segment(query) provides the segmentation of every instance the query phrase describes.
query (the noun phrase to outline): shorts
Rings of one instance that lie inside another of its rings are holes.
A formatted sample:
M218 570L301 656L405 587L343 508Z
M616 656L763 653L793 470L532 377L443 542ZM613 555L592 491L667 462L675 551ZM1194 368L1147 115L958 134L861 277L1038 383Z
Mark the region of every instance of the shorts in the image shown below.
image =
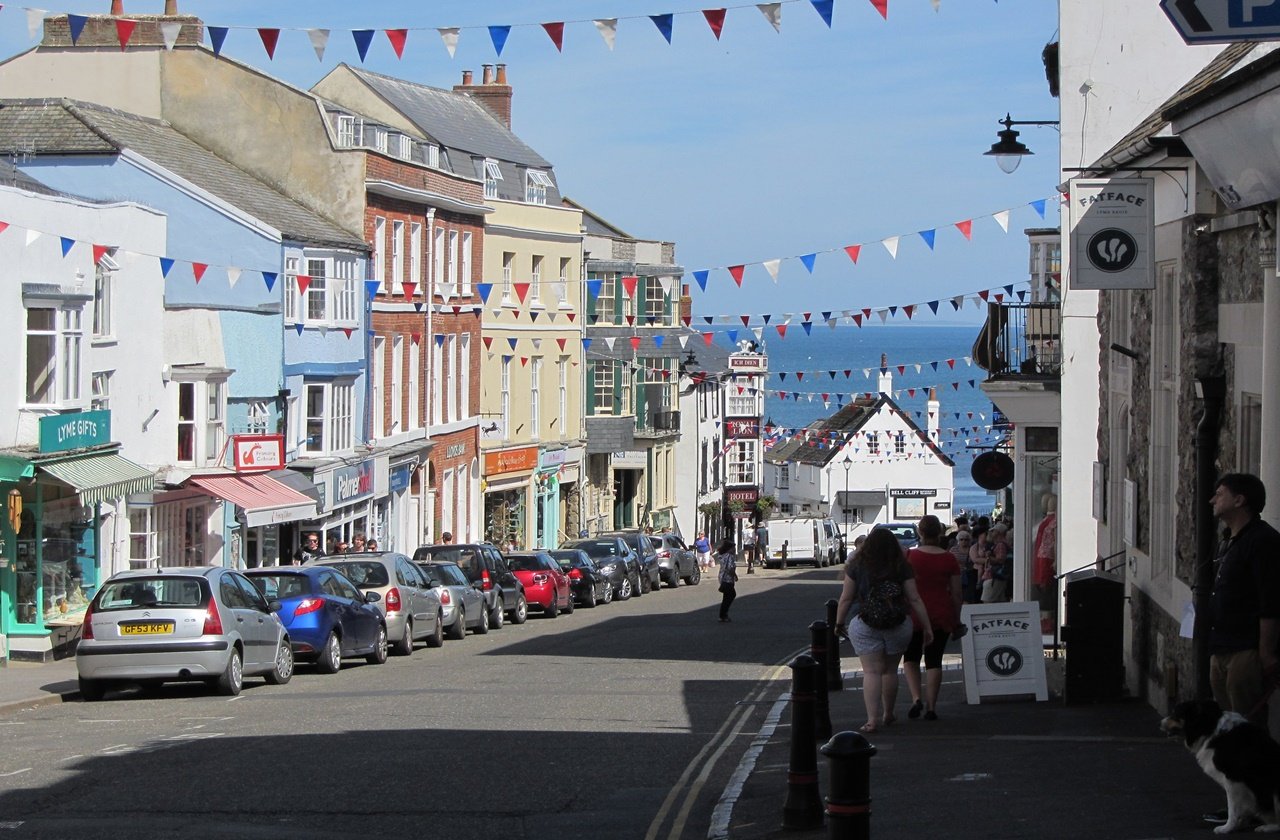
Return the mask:
M895 657L901 655L908 647L913 630L913 622L906 617L898 626L884 630L873 628L863 622L860 617L855 616L849 623L849 636L854 649L860 655L871 653L881 653Z
M904 661L908 663L919 663L923 657L925 669L941 669L943 656L947 644L950 639L951 633L934 625L933 629L934 639L927 647L923 643L923 631L914 630L909 644L904 655Z
M1266 696L1266 688L1257 648L1238 651L1215 653L1210 656L1210 683L1214 699L1224 711L1234 711L1259 724L1265 724L1267 717L1267 708L1263 701Z

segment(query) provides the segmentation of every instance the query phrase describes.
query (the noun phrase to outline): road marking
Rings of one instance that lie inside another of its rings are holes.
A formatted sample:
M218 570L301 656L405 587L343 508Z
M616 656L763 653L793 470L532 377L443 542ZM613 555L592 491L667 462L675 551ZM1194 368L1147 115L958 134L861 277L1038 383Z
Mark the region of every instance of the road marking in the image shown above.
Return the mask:
M73 755L64 757L59 761L71 761L85 756L80 754Z
M789 700L789 692L784 692L775 701L762 727L743 756L725 788L713 812L707 837L711 840L721 840L729 837L729 824L733 809L763 749L771 738Z
M227 702L233 702L241 699L246 695L239 695L229 698Z
M0 829L11 830L20 828L24 823L24 821L9 821L7 822L0 822Z
M5 773L0 773L0 777L9 777L19 775L30 771L34 768L29 767Z

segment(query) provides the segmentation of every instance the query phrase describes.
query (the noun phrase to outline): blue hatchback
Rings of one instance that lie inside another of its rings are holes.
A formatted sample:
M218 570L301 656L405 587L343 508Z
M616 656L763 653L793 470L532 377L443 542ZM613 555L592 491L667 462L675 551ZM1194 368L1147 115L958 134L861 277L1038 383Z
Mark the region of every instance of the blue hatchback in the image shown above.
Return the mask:
M382 614L375 604L379 597L375 592L364 594L340 571L326 566L256 568L245 573L269 601L278 601L282 605L277 614L287 630L296 659L315 662L321 673L336 673L343 658L364 656L370 664L383 664L387 658L387 631Z

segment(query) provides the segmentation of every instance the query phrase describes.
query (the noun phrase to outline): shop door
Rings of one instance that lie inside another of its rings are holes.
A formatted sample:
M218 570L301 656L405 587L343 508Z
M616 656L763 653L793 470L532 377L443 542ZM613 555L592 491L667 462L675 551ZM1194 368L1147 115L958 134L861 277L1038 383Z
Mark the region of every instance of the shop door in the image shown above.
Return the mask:
M614 496L613 529L625 529L635 527L635 506L640 473L635 470L614 470Z

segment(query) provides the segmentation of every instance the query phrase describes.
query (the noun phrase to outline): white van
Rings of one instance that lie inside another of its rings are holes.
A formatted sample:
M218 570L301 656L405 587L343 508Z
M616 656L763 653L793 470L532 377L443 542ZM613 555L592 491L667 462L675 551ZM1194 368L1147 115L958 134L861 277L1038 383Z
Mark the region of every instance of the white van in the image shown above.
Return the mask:
M810 564L820 568L840 561L840 532L833 520L816 516L774 518L768 521L767 553L765 564L767 568L781 567L785 556L786 565L801 564Z

